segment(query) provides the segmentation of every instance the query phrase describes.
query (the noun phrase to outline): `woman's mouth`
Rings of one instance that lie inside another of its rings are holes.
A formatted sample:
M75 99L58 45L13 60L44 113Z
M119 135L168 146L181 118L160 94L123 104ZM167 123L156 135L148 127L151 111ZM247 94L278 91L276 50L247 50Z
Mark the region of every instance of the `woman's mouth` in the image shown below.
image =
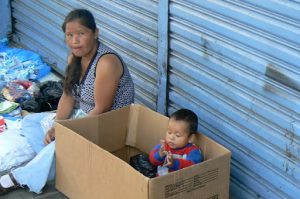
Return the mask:
M76 50L81 49L81 47L74 47L71 49Z
M73 53L75 54L80 53L80 52L82 48L80 47L74 47L76 48L72 48Z

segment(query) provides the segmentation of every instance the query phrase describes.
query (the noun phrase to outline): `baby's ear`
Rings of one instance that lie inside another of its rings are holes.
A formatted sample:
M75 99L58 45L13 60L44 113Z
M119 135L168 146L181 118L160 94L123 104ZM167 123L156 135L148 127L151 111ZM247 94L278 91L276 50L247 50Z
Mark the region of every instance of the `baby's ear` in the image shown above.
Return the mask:
M195 138L195 135L194 134L190 134L189 137L188 143L189 141L189 143L193 143Z

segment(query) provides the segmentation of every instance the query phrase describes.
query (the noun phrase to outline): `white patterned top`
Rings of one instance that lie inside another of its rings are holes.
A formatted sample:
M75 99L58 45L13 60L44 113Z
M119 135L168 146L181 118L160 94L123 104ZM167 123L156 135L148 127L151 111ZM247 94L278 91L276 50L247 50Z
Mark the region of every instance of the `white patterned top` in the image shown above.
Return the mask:
M112 105L111 110L117 109L128 105L134 102L134 85L131 76L127 67L119 55L114 51L105 45L100 42L98 49L93 59L90 63L87 70L85 75L80 83L74 85L72 90L72 94L75 98L78 108L82 109L86 113L90 112L95 106L94 97L94 85L96 74L96 70L97 64L100 59L103 55L109 54L113 54L117 56L121 60L123 68L123 73L120 79L113 104Z

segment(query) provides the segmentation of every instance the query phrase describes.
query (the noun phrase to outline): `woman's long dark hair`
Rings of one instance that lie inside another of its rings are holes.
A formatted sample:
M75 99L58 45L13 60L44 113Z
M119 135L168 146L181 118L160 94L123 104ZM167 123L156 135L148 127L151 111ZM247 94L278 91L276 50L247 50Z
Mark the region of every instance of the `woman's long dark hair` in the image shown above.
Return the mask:
M67 67L66 72L64 83L64 90L66 94L70 94L72 89L73 85L79 83L82 70L81 63L81 57L77 57L73 54L71 59L70 62ZM62 29L65 34L66 24L69 22L77 21L82 25L90 29L94 34L96 30L96 25L95 20L92 14L92 13L87 10L83 9L76 9L72 11L66 16L66 17L63 24L62 25Z

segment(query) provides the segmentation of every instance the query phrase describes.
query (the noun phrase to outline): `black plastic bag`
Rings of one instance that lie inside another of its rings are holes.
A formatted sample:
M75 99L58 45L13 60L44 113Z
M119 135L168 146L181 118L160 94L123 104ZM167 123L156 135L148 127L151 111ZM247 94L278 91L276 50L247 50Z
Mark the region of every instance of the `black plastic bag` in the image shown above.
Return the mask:
M30 100L28 100L22 103L21 104L22 109L31 112L39 112L52 111L57 110L58 103L61 96L63 92L63 82L61 81L47 81L40 85L39 92L35 98Z
M157 176L157 168L153 165L151 163L147 154L138 154L136 155L131 157L130 160L130 165L145 176L151 178L153 178Z
M40 112L40 104L34 99L30 99L20 104L23 111L24 110L31 112Z

